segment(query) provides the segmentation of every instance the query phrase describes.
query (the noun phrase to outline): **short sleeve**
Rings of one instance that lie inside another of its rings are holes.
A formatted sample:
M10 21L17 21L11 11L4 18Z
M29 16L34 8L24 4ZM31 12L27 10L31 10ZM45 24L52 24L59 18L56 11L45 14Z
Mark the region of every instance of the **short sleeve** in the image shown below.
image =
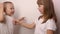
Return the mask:
M56 25L55 21L53 19L49 19L47 22L47 30L51 30L56 31L57 28Z

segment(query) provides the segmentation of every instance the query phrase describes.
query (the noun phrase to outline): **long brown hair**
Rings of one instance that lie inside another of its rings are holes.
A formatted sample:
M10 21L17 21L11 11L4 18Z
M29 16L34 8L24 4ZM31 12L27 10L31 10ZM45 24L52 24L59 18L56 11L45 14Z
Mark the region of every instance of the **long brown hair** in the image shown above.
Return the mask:
M41 16L45 18L44 19L43 23L44 23L49 19L53 18L55 21L56 22L57 22L56 13L55 15L54 6L52 0L38 0L37 2L38 6L43 5L44 5L44 14ZM40 18L41 17L37 18L40 19Z

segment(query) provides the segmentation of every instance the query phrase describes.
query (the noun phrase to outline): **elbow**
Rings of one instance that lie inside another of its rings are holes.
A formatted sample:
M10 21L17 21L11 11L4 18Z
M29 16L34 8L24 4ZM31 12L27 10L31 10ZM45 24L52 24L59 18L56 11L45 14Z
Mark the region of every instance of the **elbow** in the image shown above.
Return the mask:
M0 19L0 22L3 22L4 20L5 19Z
M4 20L5 19L0 19L0 22L3 22Z

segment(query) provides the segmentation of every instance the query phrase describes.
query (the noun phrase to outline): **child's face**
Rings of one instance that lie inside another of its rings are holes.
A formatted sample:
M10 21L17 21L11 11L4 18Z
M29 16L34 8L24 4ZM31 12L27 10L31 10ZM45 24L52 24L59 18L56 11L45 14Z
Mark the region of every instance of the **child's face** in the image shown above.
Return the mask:
M44 11L44 5L40 5L38 9L40 13L41 12L43 15Z
M14 13L14 7L12 3L7 3L6 6L6 14L10 16L12 16Z

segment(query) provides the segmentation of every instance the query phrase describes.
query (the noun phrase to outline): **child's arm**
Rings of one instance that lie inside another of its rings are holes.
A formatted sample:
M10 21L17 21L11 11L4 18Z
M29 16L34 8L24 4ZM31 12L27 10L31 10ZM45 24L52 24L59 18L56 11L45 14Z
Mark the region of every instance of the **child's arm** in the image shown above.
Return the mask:
M35 24L34 21L32 24L28 24L24 22L24 18L26 17L24 17L18 20L16 20L16 24L22 25L23 26L27 28L31 28L29 29L34 28Z
M4 21L3 9L3 5L4 4L0 3L0 22Z
M47 30L47 34L54 34L54 31L52 30Z
M23 22L20 22L20 26L21 25L27 28L31 29L35 27L35 23L33 22L32 24L28 24Z
M12 20L14 21L14 24L19 24L20 21L24 20L25 17L21 17L23 18L17 19Z
M20 20L18 23L23 26L27 28L34 28L35 24L34 21L32 24L28 24L24 22L24 18L26 17L24 17L18 20Z

